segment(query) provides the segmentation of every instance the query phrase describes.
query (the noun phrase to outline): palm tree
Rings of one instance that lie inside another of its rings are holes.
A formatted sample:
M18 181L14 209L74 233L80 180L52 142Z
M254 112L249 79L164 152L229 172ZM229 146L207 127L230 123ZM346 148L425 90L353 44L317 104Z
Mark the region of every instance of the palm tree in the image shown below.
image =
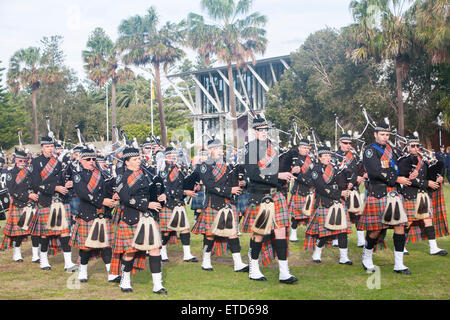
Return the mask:
M267 40L265 36L266 32L263 28L267 21L267 17L256 12L246 15L249 13L253 0L201 0L201 8L206 11L210 19L215 22L212 24L207 24L204 17L198 14L190 13L188 17L189 32L187 41L189 46L193 48L208 62L211 55L216 55L219 61L227 65L228 73L230 105L231 116L236 119L236 101L234 91L234 81L232 64L235 63L237 68L241 68L250 58L254 64L256 63L255 54L263 54L266 48ZM237 120L233 120L233 130L234 134L233 143L234 147L237 147Z
M404 114L402 84L408 69L408 63L413 47L413 29L414 6L410 6L413 0L355 0L350 3L350 9L356 23L353 27L360 46L352 51L351 56L355 62L373 57L378 61L393 60L395 65L396 83L398 126L399 134L404 134Z
M161 67L167 74L168 67L182 58L186 53L178 46L184 42L183 31L183 21L177 24L168 22L158 30L159 18L154 7L147 9L147 14L143 16L136 15L122 21L119 27L119 38L117 42L122 54L122 59L127 63L132 63L137 66L144 66L148 64L152 64L155 75L156 89L160 122L162 144L167 147L167 131L162 99L161 80Z
M444 62L448 63L448 53L450 50L450 21L448 0L426 0L417 2L416 18L417 22L417 36L424 44L425 48L430 55L433 64L443 63Z
M29 47L29 48L17 50L10 59L10 63L7 78L7 82L12 91L16 93L21 89L30 89L32 94L33 135L33 143L38 144L37 102L37 92L40 87L42 81L51 82L58 80L58 70L57 66L47 67L47 57L41 53L40 49L36 47Z
M127 67L119 68L119 55L116 46L102 28L96 28L91 34L87 43L87 50L82 50L82 55L84 63L84 67L88 74L89 79L93 81L97 85L102 87L109 81L111 81L111 117L112 127L116 126L117 122L116 107L116 87L119 82L123 82L127 79L133 77L133 72ZM112 142L117 143L117 137L113 133L112 138Z

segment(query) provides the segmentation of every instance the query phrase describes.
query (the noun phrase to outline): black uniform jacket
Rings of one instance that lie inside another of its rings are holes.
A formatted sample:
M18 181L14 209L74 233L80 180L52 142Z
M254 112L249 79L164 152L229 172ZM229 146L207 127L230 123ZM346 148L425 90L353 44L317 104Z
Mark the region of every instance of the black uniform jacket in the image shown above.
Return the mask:
M312 180L315 187L316 196L315 197L315 207L318 207L320 202L322 207L328 208L333 205L334 201L340 201L341 197L341 193L342 189L338 185L338 175L335 169L332 179L328 183L324 180L323 175L327 166L321 163L314 165L311 174Z
M49 207L52 202L52 196L57 195L63 200L63 195L55 191L55 187L58 186L64 185L64 178L62 175L62 167L61 162L57 161L57 162L52 172L44 179L40 176L44 169L51 158L47 158L43 155L41 155L32 159L29 169L31 172L31 186L35 193L39 193L39 198L38 202L41 206L45 207Z
M98 175L98 183L95 183L96 179L93 176L93 171L83 169L74 176L74 189L80 200L80 204L78 217L86 221L91 221L97 217L97 210L102 208L102 204L106 194L106 186L105 181L101 173L96 170L96 175ZM92 178L94 187L90 191L88 185ZM110 217L106 213L105 216Z
M401 191L406 200L413 200L417 198L417 194L420 190L427 191L428 185L428 178L427 180L428 172L428 164L422 160L421 167L419 171L419 175L414 179L411 180L411 186L402 186ZM415 169L418 163L418 157L410 154L409 156L400 159L399 162L400 176L409 177L410 173Z
M16 166L12 170L8 171L6 181L6 186L8 190L10 195L13 199L13 205L19 208L22 208L26 206L28 201L29 189L31 189L31 180L29 172L27 168L24 168L22 173L26 173L24 177L21 173L21 177L16 180L17 176L22 169Z

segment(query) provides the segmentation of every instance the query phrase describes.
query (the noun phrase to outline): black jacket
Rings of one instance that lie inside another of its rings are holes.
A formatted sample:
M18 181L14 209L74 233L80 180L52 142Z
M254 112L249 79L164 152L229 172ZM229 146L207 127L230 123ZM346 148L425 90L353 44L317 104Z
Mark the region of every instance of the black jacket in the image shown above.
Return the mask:
M16 166L12 170L7 173L6 184L9 193L13 200L13 205L19 208L22 208L26 206L28 202L29 189L31 189L31 183L30 174L26 168L26 176L17 183L16 179L18 174L22 169Z
M401 192L407 200L413 200L417 198L417 194L419 190L427 191L428 185L428 178L427 180L428 172L428 165L426 162L422 162L421 169L419 170L419 174L416 178L411 180L411 186L401 186ZM399 162L400 176L409 177L410 174L415 168L418 163L418 156L410 155L400 159Z
M315 197L315 207L318 207L320 202L322 207L328 208L333 205L334 201L340 201L342 189L339 188L337 180L338 176L335 169L334 174L329 183L326 183L323 177L324 171L325 173L326 166L321 163L314 165L311 174L312 180L315 187L316 196Z
M43 171L50 159L42 155L32 159L29 169L31 172L31 186L35 193L39 193L39 198L38 202L41 206L45 207L49 207L51 205L53 196L57 195L63 200L63 195L55 191L55 187L64 185L63 181L62 172L62 165L58 160L55 167L51 174L44 180L43 180L41 176L41 172Z
M102 208L102 204L106 194L106 187L104 179L100 173L98 172L100 179L96 187L89 192L88 185L94 172L84 169L74 176L74 189L80 200L80 204L78 217L86 221L91 221L97 217L97 210ZM105 216L110 217L106 213Z

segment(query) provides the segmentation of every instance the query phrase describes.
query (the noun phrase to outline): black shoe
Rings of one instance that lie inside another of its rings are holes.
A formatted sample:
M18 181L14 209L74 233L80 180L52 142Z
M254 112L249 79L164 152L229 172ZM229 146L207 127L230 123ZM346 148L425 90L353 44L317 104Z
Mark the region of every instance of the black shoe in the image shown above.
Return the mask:
M364 270L368 271L369 272L374 273L375 271L374 267L373 269L370 269L368 268L362 263Z
M344 263L339 262L339 264L344 265L353 265L352 261L348 260L350 261L348 261Z
M256 279L252 278L249 279L256 281L267 281L267 280L264 276Z
M401 274L407 275L411 275L411 273L408 268L407 269L401 270L394 270L394 272Z
M162 259L162 262L169 262L169 259Z
M46 271L51 270L51 267L44 267L42 268L41 269L41 270L45 270Z
M192 258L187 260L184 260L184 262L198 262L198 259L195 257Z
M448 252L446 250L442 249L440 251L433 254L431 255L435 255L444 256L448 254Z
M168 294L167 290L165 288L161 288L161 289L155 292L156 291L152 291L156 294Z
M249 266L248 265L243 268L238 270L235 270L235 272L249 272Z
M363 248L365 246L363 245L357 245L358 248Z
M290 240L288 241L293 242L296 243L294 242L299 242L299 240Z
M74 272L78 270L79 266L77 265L73 265L73 266L69 268L67 268L63 269L67 272Z
M83 283L87 282L89 280L87 279L80 279L79 281Z
M291 276L290 278L283 280L279 280L280 283L291 284L296 282L297 281L299 280L294 276Z
M33 261L31 262L33 263L40 263L40 259L37 260Z
M408 251L406 252L402 253L405 255L410 255Z
M317 263L321 263L321 260L313 260L313 262Z
M117 277L111 280L108 280L108 282L115 283L120 283L121 278L122 277L118 276Z
M133 289L131 288L121 288L121 291L125 293L129 293L133 292Z
M23 262L23 259L18 259L20 260L14 260L14 262Z
M215 269L211 268L206 268L202 267L203 270L208 271L212 271Z

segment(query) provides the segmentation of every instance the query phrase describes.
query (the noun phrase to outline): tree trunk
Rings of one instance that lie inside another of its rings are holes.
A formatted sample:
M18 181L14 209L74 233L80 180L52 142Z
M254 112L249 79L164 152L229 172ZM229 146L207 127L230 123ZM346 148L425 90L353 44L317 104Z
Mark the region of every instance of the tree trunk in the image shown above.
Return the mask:
M228 65L228 70L229 92L229 104L232 118L236 118L236 103L234 89L234 83L233 72L232 67L230 62ZM237 119L233 119L232 121L233 133L233 145L236 149L238 146L238 136Z
M167 132L164 114L162 98L161 86L160 75L160 67L159 63L154 63L156 82L157 97L158 103L158 107L160 120L161 136L161 142L164 147L167 147Z
M113 128L117 126L116 121L117 123L116 106L116 89L117 79L113 78L112 80L111 87L111 124L112 122L111 128ZM117 141L117 138L113 132L112 137L112 142L114 145Z
M398 130L399 134L404 136L404 131L405 127L404 122L404 111L403 98L402 89L403 75L402 64L400 61L396 60L395 65L396 71L396 75L397 97L397 104L398 126Z
M37 89L32 89L32 102L33 120L33 144L38 144L38 131L37 112L37 102L36 104Z

